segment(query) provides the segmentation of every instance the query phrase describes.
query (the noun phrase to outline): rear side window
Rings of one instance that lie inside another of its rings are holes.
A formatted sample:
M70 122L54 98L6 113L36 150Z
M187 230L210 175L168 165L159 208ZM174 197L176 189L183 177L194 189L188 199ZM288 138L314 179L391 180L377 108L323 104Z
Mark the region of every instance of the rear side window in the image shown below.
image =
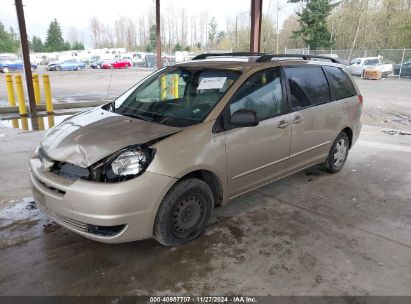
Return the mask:
M348 76L342 69L336 67L326 66L324 68L330 80L331 85L333 90L334 96L336 100L342 99L358 95L357 94L355 88L351 80Z
M291 98L291 105L292 109L298 109L313 105L317 105L329 102L331 100L328 82L321 67L299 67L295 68L286 68L285 70L289 83Z

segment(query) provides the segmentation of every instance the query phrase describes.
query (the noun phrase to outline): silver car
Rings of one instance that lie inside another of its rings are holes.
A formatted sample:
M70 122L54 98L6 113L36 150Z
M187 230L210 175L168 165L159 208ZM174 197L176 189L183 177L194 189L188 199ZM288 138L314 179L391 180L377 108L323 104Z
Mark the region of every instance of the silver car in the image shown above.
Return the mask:
M343 169L350 149L358 138L361 127L362 96L346 70L332 58L312 58L305 55L263 55L235 53L220 55L200 55L193 60L161 69L140 82L113 102L75 115L48 131L30 162L30 176L35 200L39 208L52 219L68 229L94 240L110 243L133 241L153 237L163 245L174 246L193 240L205 230L214 208L222 206L238 196L286 176L320 163L332 174Z

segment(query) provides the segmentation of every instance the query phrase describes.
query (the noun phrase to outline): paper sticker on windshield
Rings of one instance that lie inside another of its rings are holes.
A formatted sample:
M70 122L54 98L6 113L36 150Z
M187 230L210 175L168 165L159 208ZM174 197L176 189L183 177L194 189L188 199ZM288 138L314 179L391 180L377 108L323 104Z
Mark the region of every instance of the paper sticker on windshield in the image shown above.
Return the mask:
M224 85L227 78L228 77L209 77L205 78L202 78L199 85L197 89L199 90L216 89L222 89Z

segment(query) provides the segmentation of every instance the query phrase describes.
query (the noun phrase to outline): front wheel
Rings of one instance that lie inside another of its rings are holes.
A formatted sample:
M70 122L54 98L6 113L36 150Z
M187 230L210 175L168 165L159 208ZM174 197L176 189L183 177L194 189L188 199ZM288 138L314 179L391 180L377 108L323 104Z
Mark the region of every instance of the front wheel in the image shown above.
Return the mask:
M154 239L165 246L175 246L183 244L195 239L203 232L211 216L214 204L214 200L212 192L210 188L204 181L197 179L186 179L175 185L167 194L164 198L157 212L153 231Z
M3 67L2 70L3 73L9 73L10 71L11 70L7 67Z
M331 173L336 173L340 171L343 167L346 161L348 155L349 147L349 138L345 132L341 132L337 137L332 145L327 159L324 165L325 165L326 169Z

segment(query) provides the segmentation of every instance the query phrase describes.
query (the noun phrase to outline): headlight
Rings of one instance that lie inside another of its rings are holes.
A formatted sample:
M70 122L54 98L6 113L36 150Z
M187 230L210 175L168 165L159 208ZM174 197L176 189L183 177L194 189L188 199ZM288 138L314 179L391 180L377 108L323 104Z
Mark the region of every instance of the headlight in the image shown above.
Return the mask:
M133 150L131 151L126 151L120 154L111 164L111 168L114 174L119 176L136 175L144 171L147 166L148 158L144 151L138 150Z
M131 146L121 150L109 156L93 165L89 168L91 174L90 179L94 181L111 183L114 182L120 182L128 180L141 175L147 168L154 156L154 150L143 146L138 145L134 146Z

